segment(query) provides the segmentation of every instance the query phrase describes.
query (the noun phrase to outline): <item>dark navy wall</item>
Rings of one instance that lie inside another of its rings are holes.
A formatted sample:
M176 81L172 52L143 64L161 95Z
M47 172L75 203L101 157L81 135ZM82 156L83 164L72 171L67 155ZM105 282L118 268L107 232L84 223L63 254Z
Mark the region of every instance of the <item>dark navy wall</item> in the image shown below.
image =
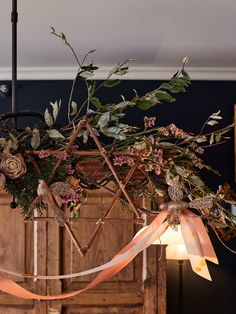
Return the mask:
M148 115L156 115L158 125L165 125L172 122L189 132L196 132L200 130L202 124L210 114L220 109L224 118L222 122L222 127L233 122L233 106L236 101L236 82L204 81L194 81L189 89L187 93L177 96L178 100L174 103L170 104L163 104L156 107L151 110ZM191 270L188 262L184 263L183 314L205 314L209 313L220 314L236 314L236 255L235 255L224 249L212 233L212 238L221 266L209 265L212 274L213 282L209 282L195 275ZM18 85L18 105L19 109L29 109L42 110L52 101L62 99L63 106L67 104L71 83L70 81L21 81ZM208 174L204 176L209 185L214 189L217 189L218 185L227 182L234 184L234 162L233 132L231 132L231 139L227 143L208 150L205 155L207 161L213 166L220 171L221 177ZM148 81L123 81L119 87L112 89L108 89L101 91L99 97L106 102L113 100L120 101L121 94L128 98L133 96L132 89L136 89L139 94L143 94L159 85L160 82ZM168 262L168 314L177 314L178 278L178 270L177 263L173 262ZM144 112L129 110L126 119L129 123L136 125L142 125ZM0 98L0 112L11 111L10 98ZM78 89L75 94L74 100L78 102L84 94L84 90ZM227 244L236 250L236 241L230 241Z

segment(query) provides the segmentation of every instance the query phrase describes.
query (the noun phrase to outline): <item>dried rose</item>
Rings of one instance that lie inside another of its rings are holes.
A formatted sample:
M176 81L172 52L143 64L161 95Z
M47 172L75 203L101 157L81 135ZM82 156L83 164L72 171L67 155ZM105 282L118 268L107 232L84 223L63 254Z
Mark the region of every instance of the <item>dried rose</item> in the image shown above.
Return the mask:
M14 180L20 177L25 174L26 170L26 166L23 158L20 153L15 155L10 155L2 159L0 165L0 170L8 177Z

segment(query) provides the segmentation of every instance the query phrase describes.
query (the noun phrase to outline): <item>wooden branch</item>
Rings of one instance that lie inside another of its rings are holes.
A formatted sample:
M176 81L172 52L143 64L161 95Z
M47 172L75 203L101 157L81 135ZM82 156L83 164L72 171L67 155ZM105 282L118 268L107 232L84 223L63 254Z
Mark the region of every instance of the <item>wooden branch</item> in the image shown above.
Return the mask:
M134 203L127 192L124 186L123 181L122 183L113 166L113 165L107 155L107 153L105 149L102 146L93 129L89 123L87 121L86 126L86 127L90 133L100 151L102 156L105 160L113 175L122 191L125 195L127 199L137 218L140 218L140 215Z
M85 249L86 249L87 252L89 250L97 235L101 230L104 224L104 223L103 219L108 217L109 216L117 201L122 192L122 190L120 186L119 188L115 194L114 198L113 198L109 208L108 209L104 216L100 219L99 223L92 236L88 244ZM124 186L129 182L130 178L136 169L137 168L137 164L135 164L130 170L127 175L125 179L123 184ZM139 216L138 219L140 218Z
M65 227L67 231L70 236L71 239L76 247L78 251L82 257L85 257L85 253L77 240L72 230L68 224L69 223L64 223L64 227Z

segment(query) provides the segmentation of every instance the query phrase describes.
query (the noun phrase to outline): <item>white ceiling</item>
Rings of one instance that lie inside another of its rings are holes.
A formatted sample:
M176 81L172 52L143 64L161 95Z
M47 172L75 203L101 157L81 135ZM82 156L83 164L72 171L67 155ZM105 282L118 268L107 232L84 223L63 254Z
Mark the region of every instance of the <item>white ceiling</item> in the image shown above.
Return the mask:
M92 56L96 64L102 66L101 75L115 64L128 58L135 58L136 62L132 66L135 72L129 78L164 78L177 67L181 65L182 58L187 55L191 58L189 69L195 78L222 79L236 79L236 42L235 38L236 22L236 0L121 0L117 1L107 0L82 1L78 0L18 0L19 19L18 28L18 61L20 76L24 78L69 78L73 75L76 64L68 48L59 40L50 34L50 27L53 26L59 32L64 32L72 45L80 56L92 49L98 49ZM11 0L0 0L0 78L8 78L11 62L11 25L10 20Z

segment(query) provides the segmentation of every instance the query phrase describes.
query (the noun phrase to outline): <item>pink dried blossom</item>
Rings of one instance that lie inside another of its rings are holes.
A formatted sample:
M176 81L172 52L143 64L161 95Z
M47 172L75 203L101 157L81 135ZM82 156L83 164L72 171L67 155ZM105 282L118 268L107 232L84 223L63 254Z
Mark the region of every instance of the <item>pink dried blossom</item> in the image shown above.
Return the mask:
M132 157L128 156L125 156L121 155L123 156L118 156L114 157L113 162L114 166L121 166L125 164L127 164L129 166L133 166L134 164L134 159Z
M188 137L188 133L184 132L183 130L179 128L174 124L172 123L170 126L170 130L172 134L176 137L183 139L186 139Z
M157 149L159 150L155 149L154 152L154 157L161 159L163 158L163 150L161 149Z
M198 168L201 169L204 167L202 163L202 160L200 158L196 157L192 160L193 165Z
M81 195L80 195L77 193L72 193L65 195L63 198L63 203L67 204L72 203L70 202L77 203L80 199Z
M62 151L63 152L58 152L55 157L59 160L63 160L62 161L67 159L67 153Z
M50 155L50 154L49 150L42 150L40 151L39 152L38 157L42 159L45 158L49 157Z
M73 155L74 154L78 151L78 145L72 145L69 150L69 153Z
M161 165L157 163L156 165L155 163L155 173L158 175L162 174L161 173Z
M168 135L169 137L169 130L168 129L164 127L160 127L158 130L159 133L167 137Z
M140 150L136 148L132 147L128 147L128 149L127 149L130 154L132 155L139 156Z
M153 171L154 168L152 164L147 164L149 165L145 165L145 169L143 169L147 172Z
M198 154L203 154L204 153L204 149L202 147L198 146L195 150Z
M147 117L145 116L144 118L144 122L145 128L150 128L154 126L155 126L156 118L157 117Z

